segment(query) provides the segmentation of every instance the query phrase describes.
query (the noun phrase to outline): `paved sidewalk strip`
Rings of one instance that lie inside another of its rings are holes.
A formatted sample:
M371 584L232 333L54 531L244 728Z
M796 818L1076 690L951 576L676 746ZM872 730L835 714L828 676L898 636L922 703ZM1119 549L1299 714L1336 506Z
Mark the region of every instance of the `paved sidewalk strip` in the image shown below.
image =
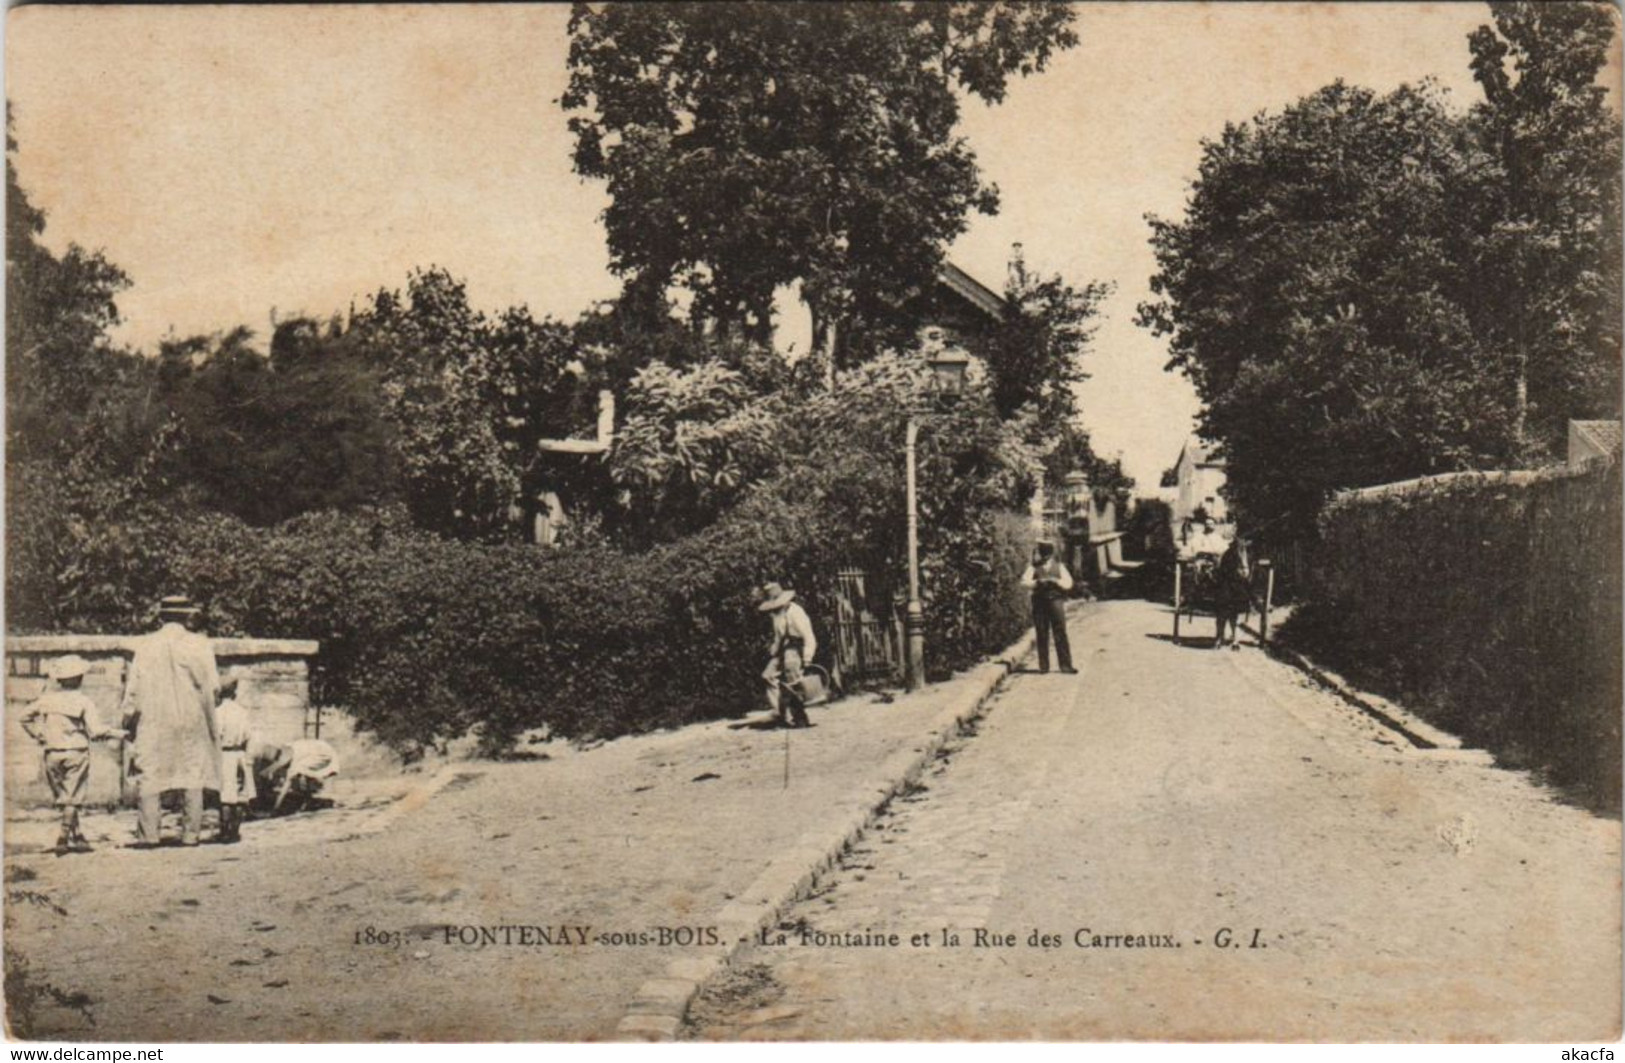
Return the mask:
M676 1038L690 1004L702 984L719 972L761 932L771 928L860 837L893 798L915 782L963 724L976 717L1007 675L1032 651L1034 635L1030 631L991 663L982 665L935 688L920 692L920 696L934 695L946 703L930 725L919 747L899 749L877 767L871 785L860 786L848 803L806 830L794 846L777 857L759 877L718 915L720 945L701 955L671 961L663 977L646 980L617 1028L617 1037L632 1040L668 1041Z

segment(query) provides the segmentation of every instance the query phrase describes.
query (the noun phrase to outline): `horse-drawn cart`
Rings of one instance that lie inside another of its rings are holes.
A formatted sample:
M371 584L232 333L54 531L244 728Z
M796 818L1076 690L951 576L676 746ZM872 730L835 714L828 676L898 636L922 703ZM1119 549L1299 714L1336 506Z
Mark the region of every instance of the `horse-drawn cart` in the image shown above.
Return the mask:
M1223 620L1239 616L1243 621L1256 611L1260 616L1260 643L1267 641L1269 633L1269 616L1273 598L1274 572L1268 560L1251 564L1242 548L1238 561L1228 565L1214 555L1202 554L1177 560L1174 571L1173 604L1173 635L1176 642L1180 639L1182 623L1187 627L1200 614L1213 618L1215 625L1215 645L1220 640Z

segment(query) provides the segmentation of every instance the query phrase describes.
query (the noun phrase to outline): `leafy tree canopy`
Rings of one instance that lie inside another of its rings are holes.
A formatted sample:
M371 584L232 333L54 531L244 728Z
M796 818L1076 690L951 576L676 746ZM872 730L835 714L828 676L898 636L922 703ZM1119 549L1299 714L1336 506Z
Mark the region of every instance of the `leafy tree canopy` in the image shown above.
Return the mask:
M649 3L575 7L570 26L570 84L561 101L571 118L577 172L606 181L612 201L605 218L613 267L645 293L679 283L694 291L696 316L768 342L774 289L800 281L822 347L831 346L834 326L884 320L911 294L929 284L947 243L964 230L968 212L996 210L997 190L982 183L972 150L954 131L959 114L956 87L990 102L1002 99L1009 76L1042 70L1053 53L1076 43L1070 8L1055 3L772 3L734 5Z
M1236 502L1255 520L1295 514L1300 527L1310 526L1328 490L1496 460L1508 454L1509 395L1473 328L1472 312L1478 301L1470 253L1479 232L1487 158L1430 87L1404 87L1386 96L1336 83L1275 114L1227 127L1220 139L1205 142L1200 172L1182 222L1151 219L1159 271L1151 280L1156 299L1140 307L1140 322L1169 338L1170 367L1186 371L1203 401L1201 432L1223 443Z
M1032 406L1041 425L1054 426L1074 419L1079 411L1074 388L1089 377L1082 364L1097 330L1100 305L1115 288L1110 282L1094 282L1079 288L1068 284L1058 276L1041 276L1020 268L1013 270L1005 288L1005 311L1000 323L974 346L990 367L994 400L1001 416L1010 418L1024 407Z
M1465 467L1514 466L1557 455L1567 418L1618 415L1620 340L1620 124L1596 82L1615 30L1615 16L1602 4L1491 4L1495 21L1470 36L1473 70L1487 98L1466 115L1447 110L1433 86L1405 87L1385 96L1337 82L1275 114L1232 125L1204 145L1201 166L1182 221L1150 220L1159 269L1139 321L1169 339L1170 365L1189 375L1204 403L1201 431L1223 445L1233 497L1244 517L1306 534L1331 490Z
M493 318L471 307L465 284L444 270L433 268L414 273L403 291L380 290L349 322L350 339L381 375L385 413L392 426L406 501L420 527L464 537L502 537L512 534L527 498L546 480L546 460L538 441L590 434L596 415L596 393L568 326L550 320L536 321L524 307L514 307Z
M277 323L267 356L254 348L252 331L240 327L220 335L166 340L159 346L156 397L175 412L180 433L164 467L168 482L187 488L200 504L260 524L273 524L312 510L352 508L391 501L396 490L392 432L380 405L380 372L361 357L337 320L325 324L302 317Z
M1608 4L1569 3L1491 3L1495 21L1471 34L1472 69L1486 96L1472 116L1497 167L1495 195L1487 210L1493 221L1480 246L1484 336L1514 368L1515 433L1531 459L1561 452L1568 417L1617 417L1621 342L1621 124L1598 80L1618 25L1618 9Z

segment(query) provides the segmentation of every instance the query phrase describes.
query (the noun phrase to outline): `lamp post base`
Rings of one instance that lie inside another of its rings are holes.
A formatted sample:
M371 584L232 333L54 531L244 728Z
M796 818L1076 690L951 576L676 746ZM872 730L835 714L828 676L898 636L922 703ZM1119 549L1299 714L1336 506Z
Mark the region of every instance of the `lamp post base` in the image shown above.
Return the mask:
M907 690L912 691L920 689L924 684L924 623L923 610L919 601L912 599L907 603L905 618L905 676Z

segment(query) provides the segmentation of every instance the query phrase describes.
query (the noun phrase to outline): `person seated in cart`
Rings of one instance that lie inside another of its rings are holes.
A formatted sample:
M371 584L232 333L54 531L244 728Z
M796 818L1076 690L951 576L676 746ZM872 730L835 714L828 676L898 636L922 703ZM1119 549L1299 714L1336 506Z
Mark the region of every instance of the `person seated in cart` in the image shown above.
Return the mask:
M1199 524L1188 525L1185 540L1179 549L1179 561L1190 561L1202 558L1214 561L1223 556L1229 546L1230 539L1219 532L1217 524L1211 516L1204 515Z

